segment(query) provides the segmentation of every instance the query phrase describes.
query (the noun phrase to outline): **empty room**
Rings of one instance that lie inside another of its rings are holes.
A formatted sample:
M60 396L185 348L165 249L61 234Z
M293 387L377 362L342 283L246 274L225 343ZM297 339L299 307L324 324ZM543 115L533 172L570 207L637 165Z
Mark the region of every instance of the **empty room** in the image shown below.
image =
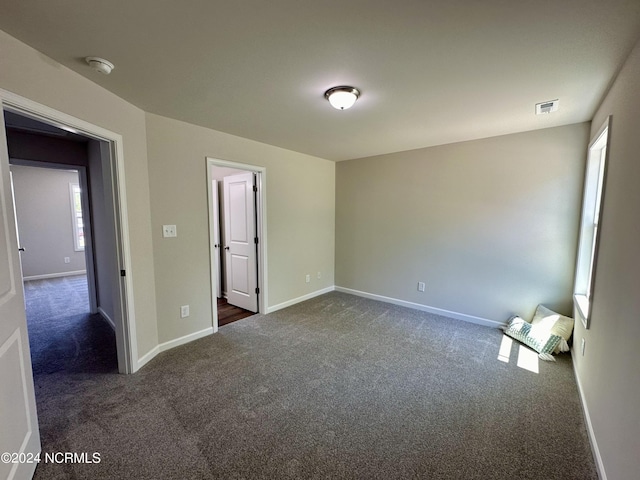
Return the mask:
M0 151L0 478L242 478L635 479L640 468L639 378L640 285L640 161L640 3L635 0L540 2L408 1L140 2L24 2L0 0L0 97L3 138ZM76 166L87 177L73 190L82 201L83 221L73 224L73 196L63 192L66 251L75 252L73 238L88 239L82 268L89 287L56 296L57 312L73 314L71 297L90 305L82 327L40 315L37 345L25 305L24 279L32 277L27 254L64 269L66 258L36 221L29 231L36 247L22 251L20 215L37 195L19 175L53 157L69 162L55 146L70 141L89 155ZM42 143L17 145L14 139L38 136Z

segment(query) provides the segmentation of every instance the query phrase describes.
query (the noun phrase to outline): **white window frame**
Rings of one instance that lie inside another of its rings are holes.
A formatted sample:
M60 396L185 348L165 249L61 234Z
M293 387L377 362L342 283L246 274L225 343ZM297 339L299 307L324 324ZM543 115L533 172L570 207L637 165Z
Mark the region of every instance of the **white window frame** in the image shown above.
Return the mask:
M81 238L84 239L84 224L81 200L81 192L79 184L70 182L69 184L71 216L72 222L72 229L74 244L74 250L77 252L84 251L85 247L81 243ZM80 203L76 203L76 190L79 197ZM80 220L82 224L80 226L77 220ZM78 211L77 206L80 210Z
M609 137L611 117L608 117L589 145L585 177L579 239L574 292L574 302L585 328L589 329L591 316L591 308L594 290L598 252L602 222L602 215L609 145Z

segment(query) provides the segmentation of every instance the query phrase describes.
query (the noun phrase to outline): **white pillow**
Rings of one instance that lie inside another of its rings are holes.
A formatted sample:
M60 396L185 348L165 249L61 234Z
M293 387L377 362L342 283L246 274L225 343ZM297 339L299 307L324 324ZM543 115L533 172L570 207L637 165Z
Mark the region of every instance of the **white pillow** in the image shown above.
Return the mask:
M557 313L549 309L542 305L538 305L533 318L531 322L532 330L541 331L546 331L550 334L562 337L562 340L555 349L554 353L570 351L568 341L571 336L574 326L574 319Z

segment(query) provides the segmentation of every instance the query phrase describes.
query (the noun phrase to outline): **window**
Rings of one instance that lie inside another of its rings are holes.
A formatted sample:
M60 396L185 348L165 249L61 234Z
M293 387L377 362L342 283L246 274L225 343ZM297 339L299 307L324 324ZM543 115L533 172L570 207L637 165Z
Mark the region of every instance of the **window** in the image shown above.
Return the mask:
M74 247L75 251L83 251L85 247L84 228L81 199L81 191L79 185L70 183L71 214L72 216L73 229Z
M605 179L608 137L610 116L591 143L589 147L585 178L577 262L574 295L574 299L585 328L589 328L590 318L590 309L595 278L596 261L598 248Z

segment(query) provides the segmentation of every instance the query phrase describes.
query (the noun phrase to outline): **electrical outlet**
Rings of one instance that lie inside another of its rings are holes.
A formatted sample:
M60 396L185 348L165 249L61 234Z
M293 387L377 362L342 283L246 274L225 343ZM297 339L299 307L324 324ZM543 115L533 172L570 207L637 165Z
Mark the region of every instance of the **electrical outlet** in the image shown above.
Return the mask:
M177 230L176 225L163 225L163 236L164 238L173 237L177 237Z
M321 279L321 273L319 270L317 273L317 279Z
M583 337L581 340L581 353L584 357L585 347L585 340Z
M69 264L70 262L70 257L64 257L64 262L65 264Z
M189 309L189 305L184 305L180 307L180 312L181 318L185 318L189 316L190 314Z
M310 283L311 279L311 278L310 274L307 274L305 278L306 283Z
M425 290L426 286L424 282L418 282L418 291L421 292L425 292Z

